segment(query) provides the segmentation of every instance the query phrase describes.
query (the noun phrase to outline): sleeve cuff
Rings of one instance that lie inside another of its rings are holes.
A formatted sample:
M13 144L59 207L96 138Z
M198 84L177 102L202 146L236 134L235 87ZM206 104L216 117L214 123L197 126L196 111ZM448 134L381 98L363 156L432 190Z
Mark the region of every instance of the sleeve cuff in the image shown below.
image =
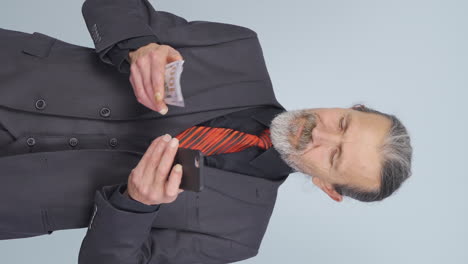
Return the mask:
M145 36L126 39L119 42L115 45L107 52L107 57L111 60L112 64L116 66L119 72L126 73L130 73L130 63L129 52L137 49L150 43L155 43L160 44L159 39L153 35L148 35L150 36Z
M126 183L125 184L119 185L111 195L109 201L113 206L120 210L135 213L152 213L158 211L160 206L159 204L155 205L147 205L140 202L132 199L128 197L123 194L127 187Z

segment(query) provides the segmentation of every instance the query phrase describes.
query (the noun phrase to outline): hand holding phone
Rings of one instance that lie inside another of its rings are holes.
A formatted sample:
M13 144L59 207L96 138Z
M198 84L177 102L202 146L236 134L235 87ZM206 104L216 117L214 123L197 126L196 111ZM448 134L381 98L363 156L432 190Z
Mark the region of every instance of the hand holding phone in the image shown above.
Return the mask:
M194 150L185 148L178 148L176 156L173 165L177 164L181 164L184 169L180 186L183 190L187 190L191 191L198 192L202 191L204 184L202 170L203 172L203 166L204 156L202 152L198 150Z
M128 184L126 194L131 198L145 204L150 205L173 202L177 198L179 193L183 191L180 187L184 167L179 164L174 166L173 162L177 152L179 143L177 138L173 138L168 134L154 139L137 165L131 172L128 179Z

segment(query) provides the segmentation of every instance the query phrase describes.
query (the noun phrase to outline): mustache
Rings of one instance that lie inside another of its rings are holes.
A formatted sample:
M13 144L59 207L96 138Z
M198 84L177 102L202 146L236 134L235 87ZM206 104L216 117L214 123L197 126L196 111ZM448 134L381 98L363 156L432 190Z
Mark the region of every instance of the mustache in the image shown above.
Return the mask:
M305 150L306 146L313 140L312 137L312 132L313 130L316 126L316 122L318 117L313 113L307 113L301 117L305 119L305 120L303 129L297 144L297 151L301 151Z

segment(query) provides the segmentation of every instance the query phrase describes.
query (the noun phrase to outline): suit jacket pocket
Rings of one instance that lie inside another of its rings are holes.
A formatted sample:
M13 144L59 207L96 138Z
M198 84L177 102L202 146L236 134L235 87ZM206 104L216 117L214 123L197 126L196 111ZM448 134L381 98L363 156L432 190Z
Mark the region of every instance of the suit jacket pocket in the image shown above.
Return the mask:
M24 42L22 50L24 54L25 53L36 57L44 58L48 57L57 39L53 37L37 32L33 32L25 42Z

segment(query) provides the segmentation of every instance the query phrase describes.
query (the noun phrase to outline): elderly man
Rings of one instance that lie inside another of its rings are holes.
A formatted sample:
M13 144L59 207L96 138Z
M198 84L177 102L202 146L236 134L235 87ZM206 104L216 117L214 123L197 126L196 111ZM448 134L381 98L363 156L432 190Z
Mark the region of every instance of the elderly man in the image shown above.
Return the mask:
M286 111L275 98L256 33L250 29L234 25L203 21L188 21L171 13L155 10L147 0L86 0L82 12L96 49L74 45L38 32L32 34L0 28L1 55L7 63L0 70L0 169L4 188L0 194L0 239L21 238L49 234L57 230L88 227L79 256L79 263L227 263L250 258L257 254L275 204L278 188L295 170L311 176L311 181L337 202L348 196L361 201L379 201L392 194L410 175L412 149L407 131L396 117L359 105L348 108L323 108ZM206 184L202 192L188 192L179 188L184 169L179 165L171 167L178 148L198 149L205 154L203 176ZM185 61L181 82L186 107L173 107L164 103L163 75L165 64L181 59Z

